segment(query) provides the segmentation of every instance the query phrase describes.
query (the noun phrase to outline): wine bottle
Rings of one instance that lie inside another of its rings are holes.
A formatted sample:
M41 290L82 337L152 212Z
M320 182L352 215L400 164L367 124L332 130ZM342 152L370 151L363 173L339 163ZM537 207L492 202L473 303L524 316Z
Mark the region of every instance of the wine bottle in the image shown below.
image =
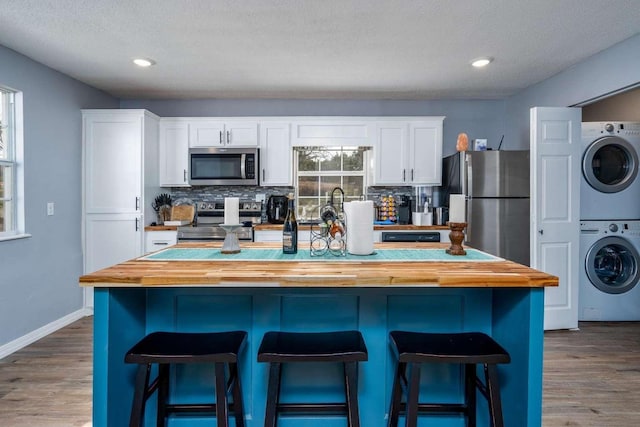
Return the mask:
M292 195L288 200L288 208L286 218L283 225L283 252L286 254L296 254L297 252L298 241L297 224L295 212L295 204Z

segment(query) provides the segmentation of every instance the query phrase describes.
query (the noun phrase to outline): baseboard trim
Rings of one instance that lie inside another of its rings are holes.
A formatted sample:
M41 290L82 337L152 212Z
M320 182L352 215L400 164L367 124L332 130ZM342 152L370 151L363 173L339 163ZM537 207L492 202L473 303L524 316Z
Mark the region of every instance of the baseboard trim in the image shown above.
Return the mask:
M84 317L93 315L93 310L88 308L82 308L35 330L4 345L0 346L0 360L19 350L60 329Z

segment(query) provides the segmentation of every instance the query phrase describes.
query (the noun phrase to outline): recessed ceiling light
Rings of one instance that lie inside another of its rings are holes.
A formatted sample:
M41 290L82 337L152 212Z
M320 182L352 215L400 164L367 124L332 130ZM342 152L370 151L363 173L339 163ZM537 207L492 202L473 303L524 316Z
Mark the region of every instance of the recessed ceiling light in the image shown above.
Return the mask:
M481 57L473 60L471 63L472 66L477 68L481 68L486 66L493 61L493 58L489 57Z
M149 67L155 64L155 61L145 58L137 58L133 60L134 64L135 64L140 67Z

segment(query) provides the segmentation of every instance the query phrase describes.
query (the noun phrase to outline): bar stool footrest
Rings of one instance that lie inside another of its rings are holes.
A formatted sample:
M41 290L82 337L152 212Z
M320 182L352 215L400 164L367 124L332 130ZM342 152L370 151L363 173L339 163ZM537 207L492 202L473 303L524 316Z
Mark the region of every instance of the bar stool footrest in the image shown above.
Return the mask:
M346 403L279 403L277 406L278 412L283 413L322 413L343 414L347 413L347 407Z

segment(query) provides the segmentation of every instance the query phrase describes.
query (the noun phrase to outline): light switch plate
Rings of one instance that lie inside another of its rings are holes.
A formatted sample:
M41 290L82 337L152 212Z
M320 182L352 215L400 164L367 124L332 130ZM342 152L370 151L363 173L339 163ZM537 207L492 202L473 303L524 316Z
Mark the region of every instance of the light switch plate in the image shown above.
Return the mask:
M47 215L50 216L54 215L54 202L48 202L47 205Z

